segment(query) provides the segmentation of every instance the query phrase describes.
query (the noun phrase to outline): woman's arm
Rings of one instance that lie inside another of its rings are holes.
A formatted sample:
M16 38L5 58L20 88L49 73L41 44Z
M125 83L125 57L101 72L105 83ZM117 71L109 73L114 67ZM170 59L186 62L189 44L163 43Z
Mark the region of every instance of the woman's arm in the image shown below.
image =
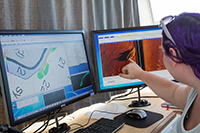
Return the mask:
M120 74L121 77L131 79L139 79L146 83L151 90L163 99L178 107L182 109L184 109L186 103L187 97L191 89L191 87L181 85L174 82L158 76L151 73L145 71L140 68L135 62L130 59L131 63L122 68L122 72L124 72Z

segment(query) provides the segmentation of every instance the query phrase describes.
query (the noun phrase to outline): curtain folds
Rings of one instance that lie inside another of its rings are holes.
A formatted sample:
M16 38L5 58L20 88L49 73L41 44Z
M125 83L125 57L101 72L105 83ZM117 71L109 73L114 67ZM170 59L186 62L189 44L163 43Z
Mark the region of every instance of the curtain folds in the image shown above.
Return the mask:
M0 0L0 29L3 30L7 29L18 30L85 30L90 55L93 55L90 33L91 30L97 30L119 28L132 27L139 26L139 17L137 0ZM111 92L105 93L97 94L91 97L78 102L68 106L63 109L70 113L79 108L98 102L103 102L109 99L111 95L118 93L119 92ZM93 62L94 58L91 58L93 68Z

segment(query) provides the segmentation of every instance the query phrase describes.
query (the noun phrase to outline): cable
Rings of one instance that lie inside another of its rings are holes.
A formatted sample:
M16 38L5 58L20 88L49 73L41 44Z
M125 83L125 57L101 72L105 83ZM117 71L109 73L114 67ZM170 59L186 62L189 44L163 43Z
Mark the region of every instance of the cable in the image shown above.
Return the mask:
M141 98L159 98L159 96L141 96ZM118 99L115 100L126 100L135 99L139 97L131 97L130 98Z
M74 123L68 126L77 125L81 126L68 131L69 132L71 132L75 130L79 129L88 125L94 112L97 112L95 111L99 112L113 114L120 114L123 112L119 113L114 113L105 111L95 110L90 114L90 115L88 120L86 124L82 125L77 123Z
M125 97L129 95L138 92L138 91L133 91L134 88L131 89L131 91L128 94L122 95L114 98L110 100L107 103L109 103L114 100L120 98L120 97ZM139 89L140 90L144 89L147 85L142 86L142 88ZM132 91L133 91L133 92Z
M132 94L133 88L132 88L130 92L127 94L116 97L114 97L114 98L109 100L107 103L109 103L114 100L118 98L128 96L130 94Z
M61 116L63 117L57 120L59 121L65 118L66 115L66 113L65 116ZM55 123L57 122L53 122L49 124L49 126L54 124Z
M119 97L116 98L111 100L126 100L135 99L139 97L132 97L128 98L118 99ZM155 95L157 96L141 96L141 98L159 98L159 96ZM138 91L133 91L133 92L128 94L128 95L131 94L136 93ZM138 90L141 90L143 89L147 86L143 86L143 87Z
M50 120L51 112L48 114L47 122L43 122L45 123L41 126L35 131L33 132L36 133L38 131L44 126L46 126L41 130L43 131L40 131L40 133L45 130L48 125L48 124Z
M55 117L53 115L52 117L50 112L50 115L47 120L46 123L44 120L44 123L40 128L35 131L35 132L42 128L44 126L46 126L42 129L43 130L38 133L40 133L46 129L49 124L49 121L53 118ZM59 108L59 109L56 113L56 114L60 112L61 108ZM55 123L50 123L52 124L56 123L54 122ZM54 113L53 112L53 114L54 114ZM61 119L60 118L60 120L61 120Z
M82 127L84 126L78 123L74 123L68 126L78 125L78 126Z
M49 115L44 115L46 116L43 116L37 119L27 126L20 131L22 131L26 130L28 128L36 122L41 119L48 116Z
M37 119L27 126L20 131L22 131L26 130L28 128L36 122L41 119L49 116L49 114L50 114L51 117L49 118L51 119L55 116L51 116L51 111L50 113L47 114L46 115L41 117ZM56 113L59 113L62 108L61 109L60 107ZM46 118L44 121L47 120ZM53 125L55 123L54 121ZM42 126L44 126L45 122L44 124ZM63 118L59 119L60 120ZM41 128L43 127L39 127ZM51 124L52 124L52 123L51 122Z

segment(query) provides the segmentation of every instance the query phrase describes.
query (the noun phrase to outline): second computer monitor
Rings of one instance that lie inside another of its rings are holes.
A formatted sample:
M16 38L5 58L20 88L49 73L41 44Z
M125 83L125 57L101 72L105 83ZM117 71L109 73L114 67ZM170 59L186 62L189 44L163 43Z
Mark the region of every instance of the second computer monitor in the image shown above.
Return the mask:
M166 69L163 63L163 54L161 50L162 42L161 43L162 37L161 33L162 29L155 25L156 26L149 26L129 28L114 29L106 30L100 30L92 31L92 40L94 51L96 74L97 90L99 92L112 91L121 89L125 89L133 87L137 87L146 84L137 78L133 80L121 78L118 74L122 72L122 68L129 63L130 63L129 58L135 61L139 66L145 70L160 76L168 79L172 79L172 77Z
M6 30L4 31L0 31L0 76L1 85L5 108L6 109L5 113L8 119L8 123L10 126L14 126L51 112L56 110L62 107L78 101L86 97L92 96L94 94L93 76L90 65L89 54L86 41L85 32L81 30L65 31L54 30L52 31L41 31L27 30L23 31L13 30Z

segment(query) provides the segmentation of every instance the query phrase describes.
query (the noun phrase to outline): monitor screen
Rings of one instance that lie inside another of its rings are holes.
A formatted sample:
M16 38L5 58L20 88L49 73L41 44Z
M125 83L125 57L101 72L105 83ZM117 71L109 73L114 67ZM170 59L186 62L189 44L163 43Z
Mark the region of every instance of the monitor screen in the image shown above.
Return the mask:
M173 80L173 78L166 69L163 62L163 54L161 49L162 45L162 38L148 38L150 39L145 39L140 41L140 51L142 59L141 62L141 66L144 70L154 74L165 78L171 80ZM156 32L155 30L154 32Z
M146 84L138 79L125 79L120 77L119 74L124 66L130 63L129 58L135 61L139 66L145 70L156 74L157 75L164 77L168 79L172 79L172 77L169 73L164 66L162 59L161 42L162 35L161 34L162 29L158 28L155 24L154 26L148 26L129 28L114 29L104 30L100 30L92 31L91 33L94 52L95 64L95 68L97 88L97 92L111 91L115 91L119 89L125 89L140 86Z
M2 74L1 83L5 104L4 103L8 118L8 124L13 126L37 117L59 108L67 105L94 94L93 76L91 69L86 40L84 31L74 30L76 31L0 31L0 41L1 45L0 50L0 56L1 76Z

